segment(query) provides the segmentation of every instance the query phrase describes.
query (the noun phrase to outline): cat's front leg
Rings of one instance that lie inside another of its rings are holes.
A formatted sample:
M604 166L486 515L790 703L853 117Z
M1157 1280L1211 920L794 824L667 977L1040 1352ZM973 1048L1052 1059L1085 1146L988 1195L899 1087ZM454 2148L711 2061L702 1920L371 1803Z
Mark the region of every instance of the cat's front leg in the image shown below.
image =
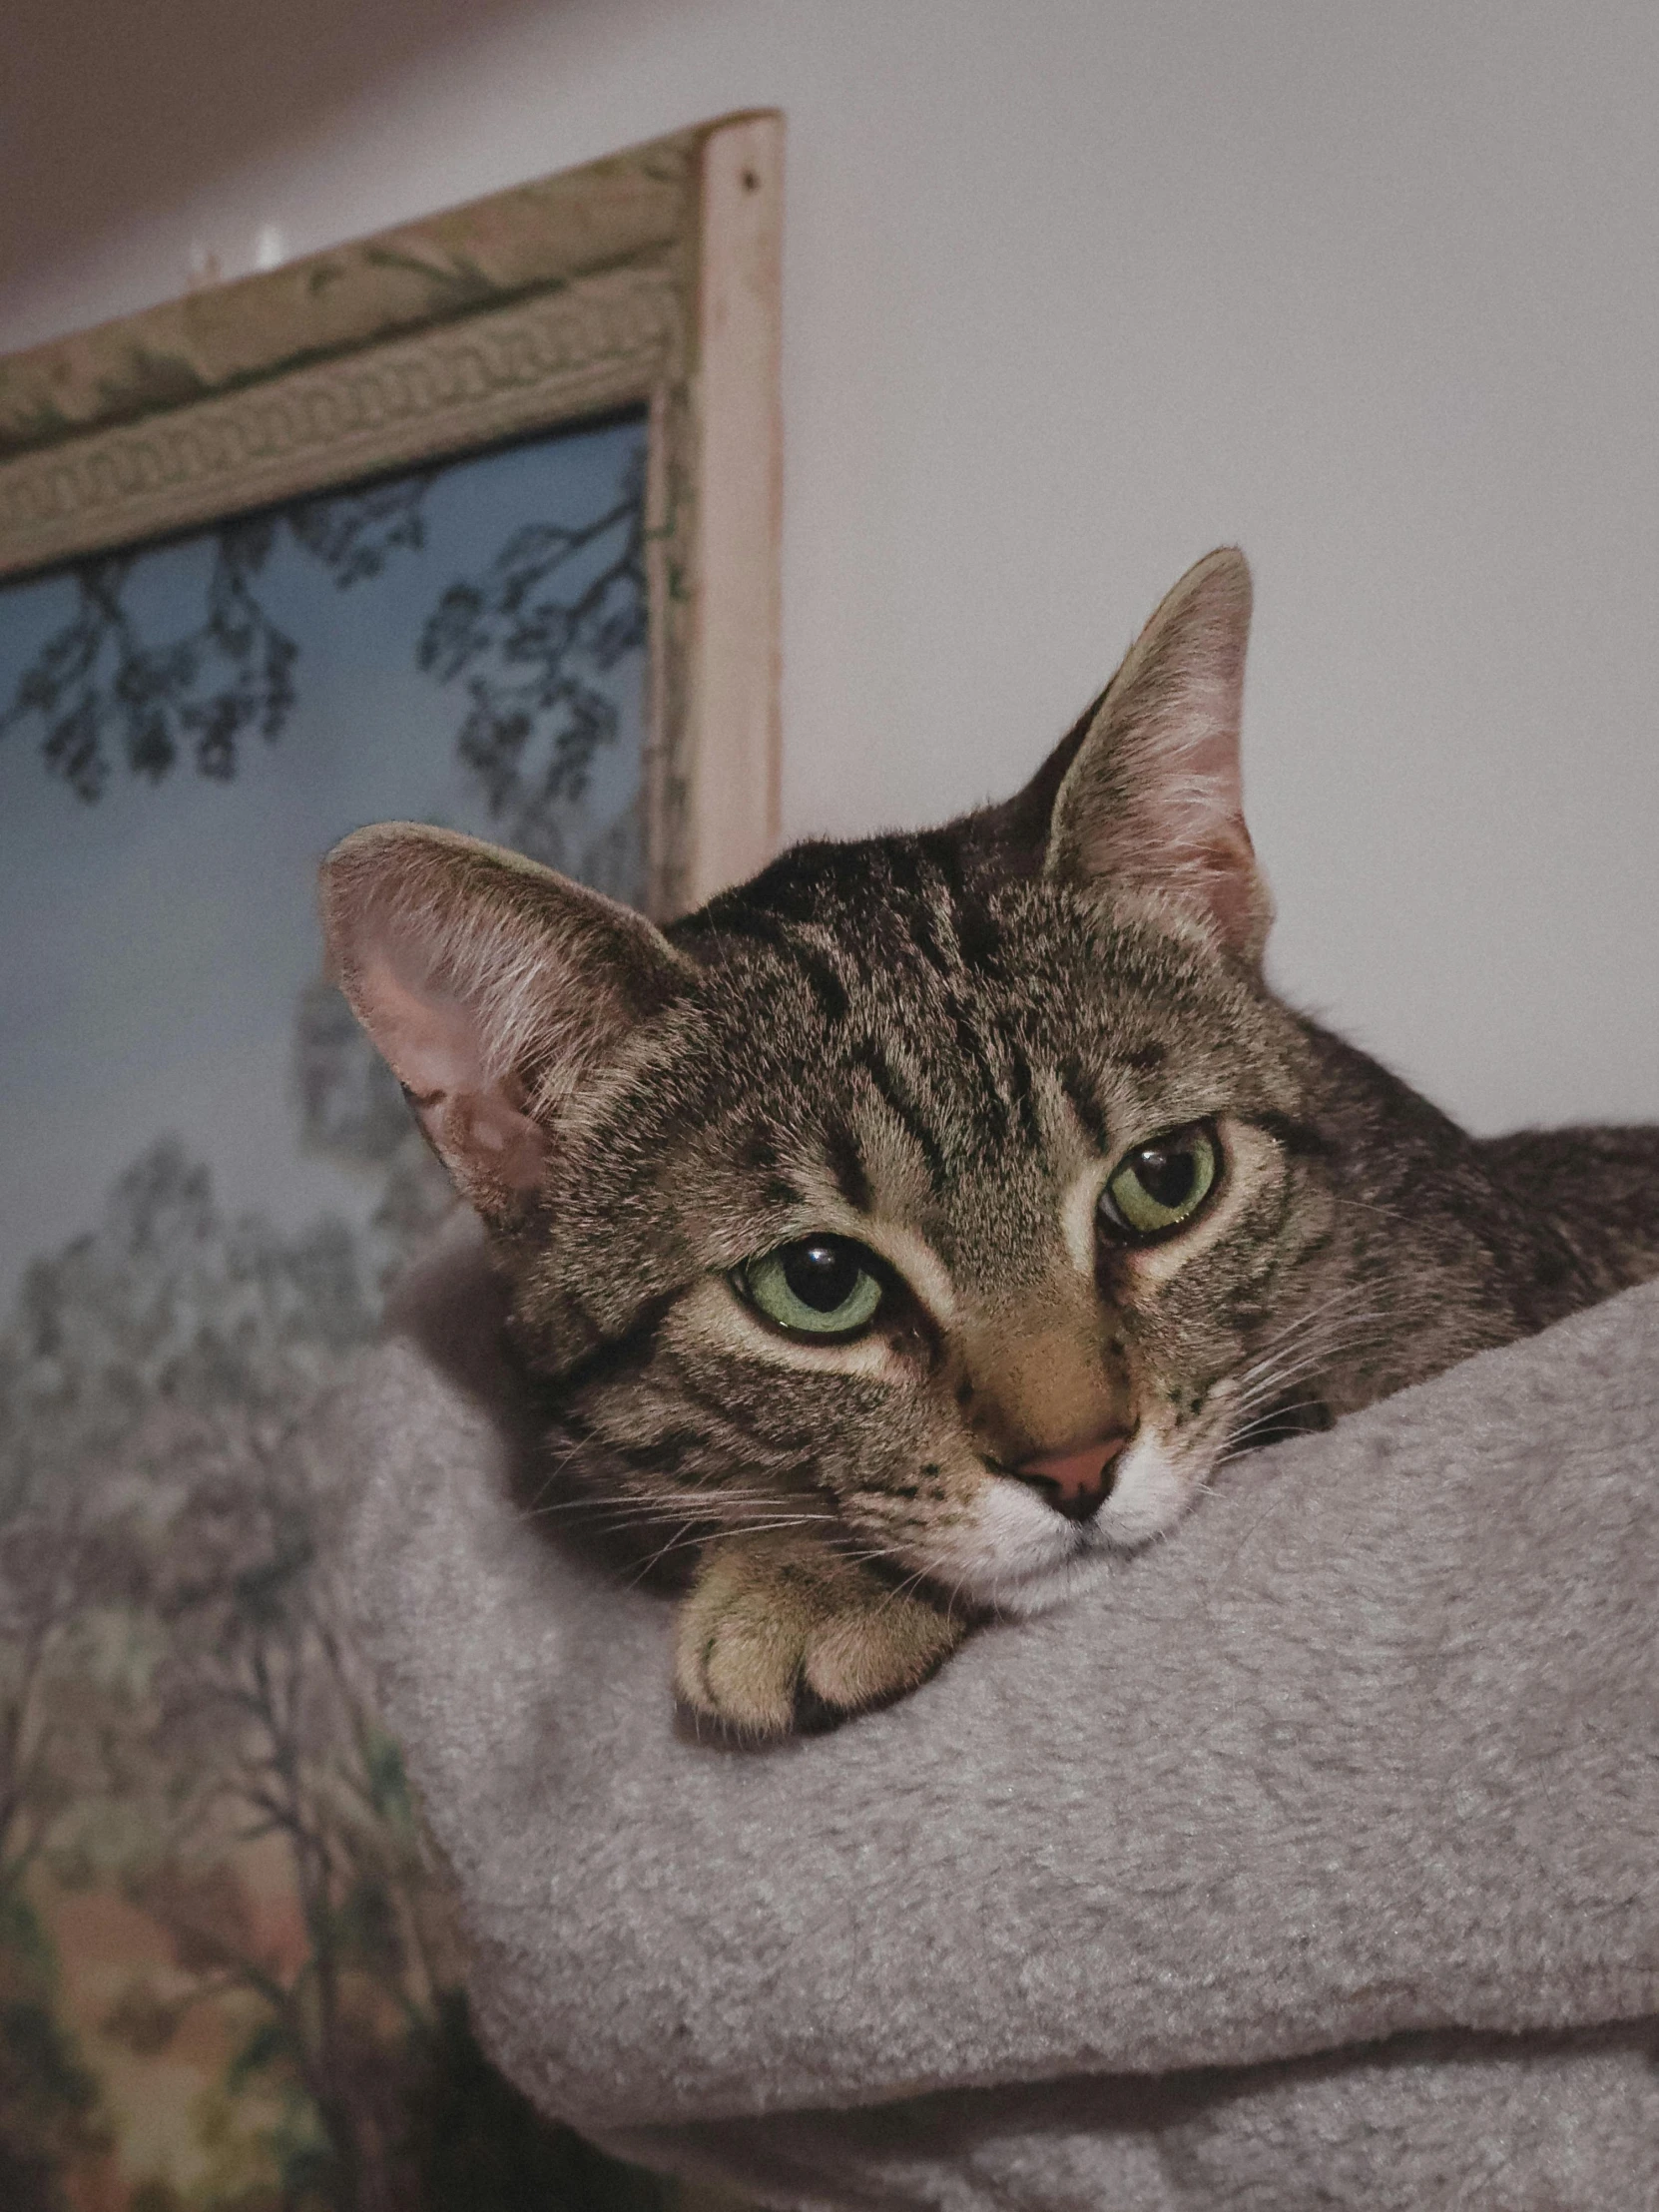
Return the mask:
M782 1532L724 1537L710 1545L679 1617L675 1686L684 1709L734 1736L757 1741L786 1736L806 1719L834 1720L889 1701L916 1687L954 1651L967 1631L965 1619L919 1591L898 1589L862 1564L815 1540Z

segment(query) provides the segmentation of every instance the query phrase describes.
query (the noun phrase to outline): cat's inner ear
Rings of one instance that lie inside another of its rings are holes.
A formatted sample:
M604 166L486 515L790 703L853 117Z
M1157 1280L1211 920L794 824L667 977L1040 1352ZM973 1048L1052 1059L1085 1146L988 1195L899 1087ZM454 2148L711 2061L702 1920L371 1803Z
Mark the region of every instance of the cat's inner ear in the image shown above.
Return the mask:
M1257 866L1243 812L1239 737L1253 587L1243 553L1224 547L1191 568L1155 610L1104 694L1060 784L1051 813L1045 872L1059 880L1161 896L1200 920L1230 952L1251 963L1259 963L1273 916L1272 898Z
M453 832L389 823L355 832L330 851L321 871L321 906L334 974L354 1013L410 1098L424 1130L464 1196L486 1214L509 1214L540 1184L563 1109L619 1058L632 1031L676 996L691 971L654 926L633 911L522 857Z

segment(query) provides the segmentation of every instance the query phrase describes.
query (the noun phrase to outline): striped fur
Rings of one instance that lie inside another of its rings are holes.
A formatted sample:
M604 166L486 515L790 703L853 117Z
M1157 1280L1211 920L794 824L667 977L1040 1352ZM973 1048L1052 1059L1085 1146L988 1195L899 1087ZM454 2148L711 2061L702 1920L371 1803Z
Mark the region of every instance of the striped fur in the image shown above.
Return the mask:
M800 846L646 945L632 920L614 946L613 1035L561 1054L518 994L514 1019L538 1044L513 1096L542 1132L535 1182L486 1207L513 1287L516 1335L544 1389L550 1460L534 1509L631 1540L641 1559L689 1568L678 1690L691 1711L758 1738L899 1693L935 1666L976 1618L1049 1603L1120 1552L1167 1530L1231 1452L1351 1409L1659 1271L1659 1131L1583 1131L1476 1142L1375 1063L1281 1002L1257 961L1269 912L1237 807L1236 711L1200 668L1211 741L1170 700L1186 678L1177 641L1157 652L1158 714L1186 748L1162 815L1135 702L1117 681L1019 799L932 832ZM772 1331L733 1287L742 1263L813 1232L852 1236L882 1259L896 1288L876 1330L849 1345L805 1344ZM1096 1203L1114 1162L1156 1133L1202 1120L1219 1130L1226 1166L1217 1196L1183 1234L1140 1250L1096 1234ZM1134 1437L1094 1518L1065 1517L1010 1471L1022 1455L1075 1429L1067 1409L1085 1401ZM592 986L594 906L581 907L584 980L572 985L558 914L521 918L523 862L502 880L503 960L541 959L545 1002ZM379 830L384 867L432 871L438 940L454 858ZM361 885L330 913L342 968L374 892Z

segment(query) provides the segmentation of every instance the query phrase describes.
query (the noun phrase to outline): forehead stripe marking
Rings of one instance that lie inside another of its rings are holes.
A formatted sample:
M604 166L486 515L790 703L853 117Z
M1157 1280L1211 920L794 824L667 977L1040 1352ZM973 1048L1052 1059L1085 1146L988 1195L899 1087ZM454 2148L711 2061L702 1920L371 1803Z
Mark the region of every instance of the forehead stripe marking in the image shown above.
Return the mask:
M849 1010L850 998L846 983L833 962L822 948L810 945L793 936L786 941L818 999L828 1021L833 1023L842 1020Z
M959 1000L952 994L951 1012L952 1024L962 1058L974 1075L986 1109L994 1109L995 1141L1006 1142L1011 1134L1013 1110L1006 1083L993 1058L988 1042L976 1027Z
M795 965L813 988L829 1020L837 1021L847 1014L850 1002L846 984L821 934L816 941L786 917L766 909L740 907L729 914L721 913L719 935L765 945Z
M1035 1077L1029 1057L1017 1040L1011 1036L1006 1039L1010 1087L1027 1145L1035 1151L1043 1145L1043 1135L1036 1093Z
M841 1197L853 1211L866 1214L871 1210L873 1195L854 1132L838 1121L830 1127L826 1144L826 1159L831 1177Z
M1080 1063L1068 1057L1059 1063L1056 1074L1063 1094L1082 1131L1098 1153L1105 1155L1110 1149L1109 1132L1102 1110L1086 1081Z
M934 1193L942 1191L945 1181L945 1162L936 1137L923 1120L919 1112L904 1096L889 1065L872 1042L864 1044L853 1056L853 1064L868 1076L879 1098L922 1156Z
M1016 1118L1026 1142L1034 1148L1042 1143L1031 1070L1018 1046L1007 1034L988 1032L975 1020L970 976L961 941L960 919L953 902L951 885L940 869L923 859L920 870L931 897L919 894L910 918L909 943L941 980L945 1005L962 1058L977 1077L986 1107L993 1108L999 1125L994 1141L1010 1142Z

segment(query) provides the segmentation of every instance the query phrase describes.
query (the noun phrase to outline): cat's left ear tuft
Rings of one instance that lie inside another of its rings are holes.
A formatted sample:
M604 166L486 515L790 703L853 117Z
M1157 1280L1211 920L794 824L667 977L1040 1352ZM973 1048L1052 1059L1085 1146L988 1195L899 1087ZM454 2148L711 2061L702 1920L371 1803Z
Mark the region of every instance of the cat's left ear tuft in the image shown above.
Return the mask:
M1251 965L1259 964L1273 916L1272 898L1259 870L1243 814L1240 737L1252 590L1249 566L1237 548L1221 548L1190 569L1156 609L1105 692L1054 800L1044 871L1054 879L1158 896L1196 919L1229 953Z

